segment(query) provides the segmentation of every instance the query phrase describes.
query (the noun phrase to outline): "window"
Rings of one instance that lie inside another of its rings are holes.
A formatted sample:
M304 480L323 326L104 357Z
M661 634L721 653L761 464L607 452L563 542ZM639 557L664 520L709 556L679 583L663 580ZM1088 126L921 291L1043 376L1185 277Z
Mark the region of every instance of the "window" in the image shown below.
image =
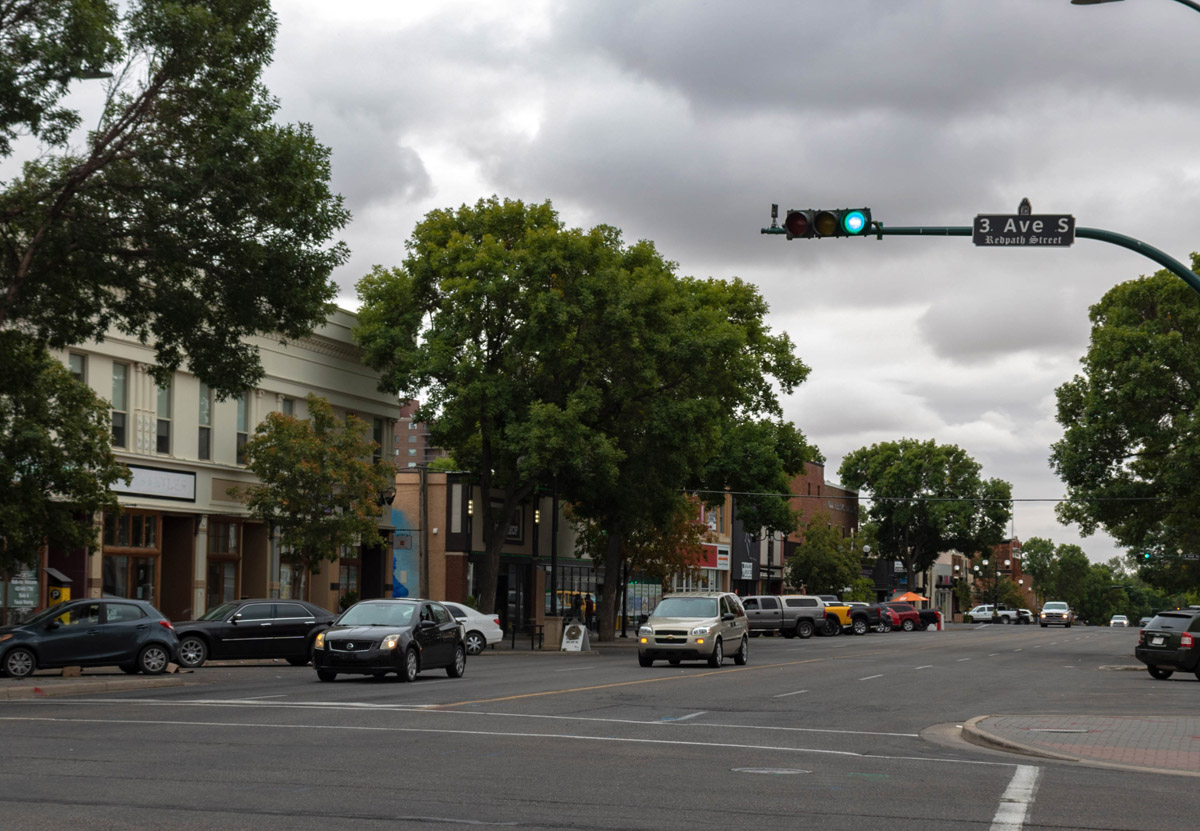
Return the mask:
M281 402L281 413L286 416L290 417L294 416L294 400L290 398L283 398Z
M126 433L128 409L127 395L128 387L128 365L123 363L114 363L112 375L112 400L111 415L112 445L118 447L126 447Z
M141 608L133 604L119 603L108 603L106 606L106 622L127 622L139 620L146 616Z
M416 456L417 452L418 451L414 448L410 448L408 451L408 455L411 456Z
M156 453L164 454L171 454L171 400L172 386L169 381L166 386L157 387Z
M198 419L198 458L202 460L211 460L212 396L211 391L207 385L201 382L199 392Z
M379 463L382 459L384 444L384 419L380 418L373 418L373 439L376 444L376 447L372 457L374 463Z
M411 434L408 438L408 442L411 443L416 443L417 441L417 436Z
M237 431L236 444L236 464L245 465L245 454L244 447L248 438L248 402L246 393L242 393L237 398L237 414L236 427Z
M81 383L86 383L86 356L78 353L70 353L68 357L68 367L70 372L75 379Z
M280 603L276 605L275 619L295 619L308 620L314 617L313 613L304 607L293 603Z
M267 603L259 603L257 604L249 604L243 607L235 614L234 619L242 621L265 620L270 620L273 616L273 604Z

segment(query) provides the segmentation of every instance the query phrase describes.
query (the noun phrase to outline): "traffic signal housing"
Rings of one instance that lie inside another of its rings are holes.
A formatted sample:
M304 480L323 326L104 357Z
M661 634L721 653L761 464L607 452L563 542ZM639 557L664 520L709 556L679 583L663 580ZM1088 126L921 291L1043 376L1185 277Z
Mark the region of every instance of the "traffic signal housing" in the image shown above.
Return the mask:
M784 223L788 239L800 238L861 236L869 231L871 226L871 213L869 208L843 209L792 209L787 212Z

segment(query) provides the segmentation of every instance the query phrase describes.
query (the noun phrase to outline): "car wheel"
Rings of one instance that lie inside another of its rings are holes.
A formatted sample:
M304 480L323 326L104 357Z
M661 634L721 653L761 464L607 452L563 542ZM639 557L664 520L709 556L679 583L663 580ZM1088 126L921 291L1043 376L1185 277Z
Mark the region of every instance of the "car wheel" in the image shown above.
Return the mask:
M857 618L852 621L852 632L856 635L866 635L870 627L867 621L861 618Z
M638 659L640 667L651 667L653 664L653 659L648 656L643 655L639 653Z
M748 642L746 638L743 638L741 642L738 650L734 657L735 664L739 666L743 666L747 664L748 660Z
M1002 619L1004 624L1009 626L1012 622L1012 621L1010 616L1004 616Z
M843 627L838 619L831 617L827 617L825 620L825 625L823 630L823 634L830 637L840 635Z
M906 632L912 632L915 627L913 623L910 619L907 619L902 622L902 629Z
M715 642L713 651L708 660L709 667L718 667L722 666L724 657L722 640L718 637Z
M401 680L407 682L412 682L416 680L420 668L419 657L415 649L410 648L406 651L404 659L404 665L400 675Z
M795 634L802 639L807 639L811 638L815 630L815 626L811 620L802 620L797 624Z
M183 638L179 647L179 662L181 666L188 668L196 668L200 666L207 660L208 648L204 640L198 636L188 635Z
M318 679L323 682L331 682L335 680L337 676L337 673L330 670L320 669L316 671Z
M466 634L464 641L467 654L472 656L480 654L486 646L486 638L479 631L471 631Z
M918 630L922 632L927 631L929 624L925 622L923 622L918 625Z
M17 647L10 650L4 658L3 667L4 674L12 678L24 678L30 675L36 668L36 660L34 654L29 650L21 647Z
M149 644L142 649L138 656L137 665L140 672L149 675L163 674L170 660L169 651L160 644Z
M454 657L452 663L446 667L446 673L449 678L458 678L462 677L465 671L466 657L466 650L464 645L460 644L455 647Z
M1152 665L1148 665L1147 668L1148 673L1154 678L1160 680L1165 680L1170 678L1173 674L1174 670L1168 670Z

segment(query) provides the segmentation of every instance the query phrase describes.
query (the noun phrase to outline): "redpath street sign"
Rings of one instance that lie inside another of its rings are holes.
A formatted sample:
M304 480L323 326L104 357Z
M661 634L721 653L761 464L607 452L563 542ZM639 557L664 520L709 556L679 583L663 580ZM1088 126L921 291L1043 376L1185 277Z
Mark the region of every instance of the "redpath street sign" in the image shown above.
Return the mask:
M976 246L1071 246L1075 237L1075 218L1071 215L1046 215L1016 214L1012 215L977 215L974 220L972 232L973 241Z

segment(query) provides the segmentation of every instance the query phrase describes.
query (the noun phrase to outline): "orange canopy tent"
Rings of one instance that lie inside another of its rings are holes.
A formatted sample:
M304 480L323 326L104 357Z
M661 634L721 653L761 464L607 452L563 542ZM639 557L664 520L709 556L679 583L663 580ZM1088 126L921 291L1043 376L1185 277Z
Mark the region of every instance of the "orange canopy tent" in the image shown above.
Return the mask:
M895 601L914 602L921 601L927 601L930 599L914 592L909 591L892 599Z

